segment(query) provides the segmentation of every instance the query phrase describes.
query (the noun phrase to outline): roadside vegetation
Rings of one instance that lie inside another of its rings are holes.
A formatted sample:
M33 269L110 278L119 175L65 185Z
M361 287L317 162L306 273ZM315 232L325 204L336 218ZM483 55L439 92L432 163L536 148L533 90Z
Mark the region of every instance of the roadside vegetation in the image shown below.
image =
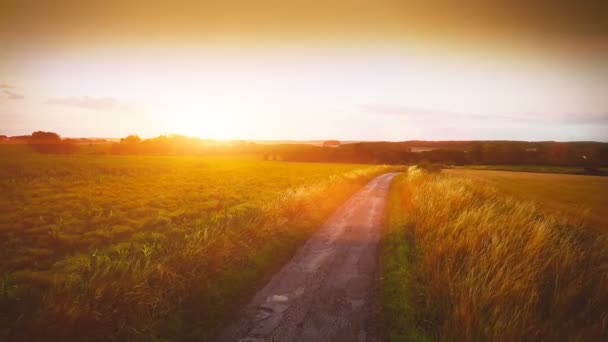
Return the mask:
M385 236L382 259L383 281L382 291L384 322L388 339L392 341L421 340L461 340L465 341L488 340L606 340L608 336L608 236L583 227L583 217L564 217L546 212L530 201L512 197L493 187L474 180L440 174L431 174L413 166L404 178L394 184L389 211L389 227Z
M322 221L350 195L377 174L387 171L388 167L347 164L317 164L264 162L258 159L217 157L41 155L29 153L0 154L0 340L7 340L145 340L206 340L239 304L282 264Z
M387 204L387 217L381 246L380 261L380 270L382 275L380 279L380 299L382 308L381 315L382 328L384 340L391 342L408 341L421 341L432 340L417 324L416 308L414 304L414 277L412 270L415 252L411 235L412 231L408 225L407 212L409 208L405 207L409 202L405 200L409 195L406 185L407 179L405 174L400 174L393 179Z

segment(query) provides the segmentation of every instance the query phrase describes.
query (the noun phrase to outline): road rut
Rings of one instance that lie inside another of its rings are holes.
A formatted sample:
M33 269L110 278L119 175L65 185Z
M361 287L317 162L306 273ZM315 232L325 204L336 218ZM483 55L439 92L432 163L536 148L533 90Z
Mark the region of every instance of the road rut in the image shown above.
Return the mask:
M219 335L218 341L258 342L265 341L379 341L379 334L376 322L377 304L377 254L390 182L397 173L388 173L377 177L371 181L342 205L298 251L291 261L287 263L238 315L236 321Z

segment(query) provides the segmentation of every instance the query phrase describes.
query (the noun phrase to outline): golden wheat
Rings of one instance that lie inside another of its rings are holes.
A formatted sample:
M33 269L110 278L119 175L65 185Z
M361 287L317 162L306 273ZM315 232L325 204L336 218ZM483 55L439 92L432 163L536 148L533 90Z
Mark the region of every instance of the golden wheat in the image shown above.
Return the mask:
M456 340L588 340L608 337L608 240L605 235L593 233L559 217L542 213L534 203L515 199L504 195L493 188L470 180L442 175L430 175L413 166L409 169L402 201L415 252L412 273L414 277L412 284L413 298L418 324L441 339Z

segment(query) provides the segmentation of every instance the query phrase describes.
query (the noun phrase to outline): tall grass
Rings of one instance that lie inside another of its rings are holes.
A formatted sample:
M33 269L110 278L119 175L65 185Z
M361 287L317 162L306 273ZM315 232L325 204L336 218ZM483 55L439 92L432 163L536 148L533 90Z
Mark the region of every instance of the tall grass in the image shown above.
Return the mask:
M402 211L406 213L404 225L412 252L406 281L411 291L410 300L414 310L415 325L439 340L586 340L606 340L608 336L608 237L581 228L583 223L543 213L533 203L515 199L499 193L496 189L470 180L442 175L432 175L411 167L402 191Z
M129 239L83 253L70 254L56 263L47 275L44 291L14 287L15 280L7 275L0 283L0 301L7 316L0 319L6 330L2 333L10 340L207 340L246 296L288 258L298 245L345 199L374 176L387 170L384 166L361 167L302 187L288 189L264 203L252 206L236 203L242 199L220 198L211 216L200 213L200 219L189 214L182 221L160 211L149 220L150 227L145 232L129 234ZM33 283L42 272L23 272L16 272L22 282ZM54 232L60 242L62 229L59 224ZM90 230L91 234L103 234L102 230ZM116 215L104 210L104 215ZM52 283L48 285L48 277L52 277ZM264 182L257 187L262 191Z

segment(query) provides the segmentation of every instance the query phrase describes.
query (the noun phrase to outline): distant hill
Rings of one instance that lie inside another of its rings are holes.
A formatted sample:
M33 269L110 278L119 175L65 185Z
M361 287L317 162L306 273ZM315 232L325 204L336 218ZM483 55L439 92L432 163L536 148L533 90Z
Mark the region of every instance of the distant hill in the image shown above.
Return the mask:
M395 142L380 141L376 142L364 141L314 140L299 141L293 140L222 140L204 139L175 135L144 139L133 135L119 140L102 138L79 138L63 139L59 141L82 147L69 149L70 153L111 154L197 155L206 154L256 154L267 160L302 161L311 162L331 162L405 164L426 162L450 165L484 164L489 165L537 165L582 166L591 171L595 168L608 165L608 143L587 141L567 142L543 141L508 141L504 140L488 141L429 141L415 140ZM0 138L1 144L28 144L33 147L31 135ZM54 148L37 148L40 153L54 153Z

